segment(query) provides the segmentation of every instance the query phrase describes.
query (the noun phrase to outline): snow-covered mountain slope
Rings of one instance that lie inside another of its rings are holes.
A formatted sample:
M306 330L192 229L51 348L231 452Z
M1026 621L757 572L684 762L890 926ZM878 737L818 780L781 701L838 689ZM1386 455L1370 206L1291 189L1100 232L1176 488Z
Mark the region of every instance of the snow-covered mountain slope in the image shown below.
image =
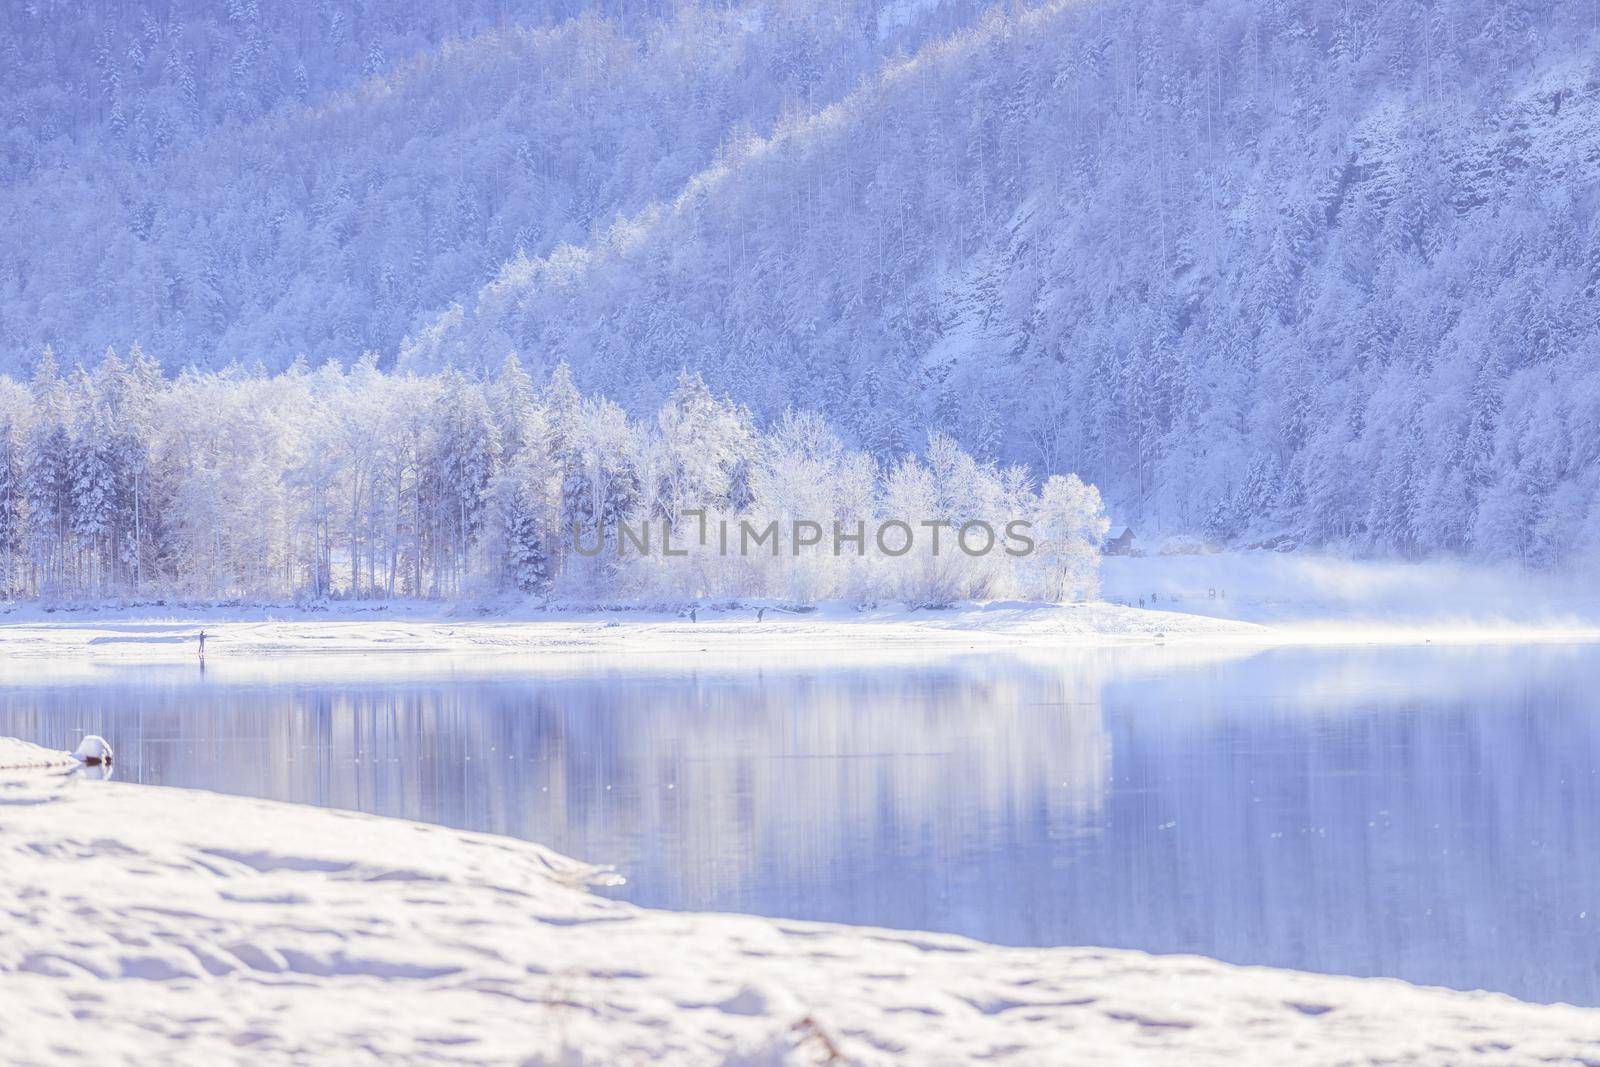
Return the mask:
M910 9L880 37L874 0L825 5L776 0L744 5L518 0L512 3L311 5L287 0L234 0L225 7L194 2L71 5L36 2L0 11L0 97L11 120L0 159L0 367L25 370L47 342L69 363L137 342L170 369L240 363L282 369L297 356L350 363L367 348L392 356L409 327L471 294L520 251L539 256L677 189L741 131L765 131L785 108L801 113L842 95L885 54L964 22L983 5L962 0Z
M794 403L822 405L884 454L914 443L929 424L955 432L970 448L1085 475L1131 522L1240 539L1280 534L1412 552L1461 550L1541 564L1566 560L1600 533L1594 490L1600 452L1600 228L1594 212L1600 161L1600 74L1593 8L1557 2L1376 5L1109 0L991 18L886 70L846 100L744 145L661 203L586 245L508 264L490 286L413 339L403 365L486 362L507 347L566 355L587 383L648 404L683 362L765 414Z
M1503 995L1426 989L1393 980L1343 978L1097 948L1005 949L950 936L749 917L648 911L582 891L589 869L531 843L390 819L188 791L103 782L37 779L0 781L0 895L8 924L0 948L0 1046L14 1063L279 1064L313 1062L408 1064L908 1064L1132 1062L1166 1064L1429 1062L1510 1064L1590 1061L1600 1054L1600 1012L1521 1003Z

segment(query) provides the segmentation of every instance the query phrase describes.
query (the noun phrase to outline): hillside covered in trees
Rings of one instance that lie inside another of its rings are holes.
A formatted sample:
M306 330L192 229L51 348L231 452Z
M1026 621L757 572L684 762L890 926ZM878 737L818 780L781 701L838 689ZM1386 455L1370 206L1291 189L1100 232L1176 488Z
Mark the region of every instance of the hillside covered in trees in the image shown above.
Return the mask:
M1544 567L1582 564L1600 550L1600 11L1578 0L1110 0L1050 5L779 3L638 6L460 5L449 26L416 5L282 5L240 0L221 17L196 4L110 5L80 25L57 3L8 7L0 52L12 57L0 214L0 352L21 378L50 342L65 365L136 341L166 369L335 362L488 382L512 350L540 385L564 362L578 386L639 417L659 410L688 368L768 429L790 412L816 411L887 471L935 429L982 463L1021 463L1097 483L1118 520L1240 544L1274 537L1380 554L1459 553Z
M391 361L406 333L490 280L503 262L577 242L681 187L743 131L766 131L784 111L801 114L839 98L886 55L969 19L974 4L948 2L881 19L875 3L764 2L758 9L620 2L592 5L533 0L455 3L157 0L141 3L28 0L0 10L0 358L24 372L48 342L67 364L136 342L169 369L259 362L281 371L299 355L351 364L368 349Z

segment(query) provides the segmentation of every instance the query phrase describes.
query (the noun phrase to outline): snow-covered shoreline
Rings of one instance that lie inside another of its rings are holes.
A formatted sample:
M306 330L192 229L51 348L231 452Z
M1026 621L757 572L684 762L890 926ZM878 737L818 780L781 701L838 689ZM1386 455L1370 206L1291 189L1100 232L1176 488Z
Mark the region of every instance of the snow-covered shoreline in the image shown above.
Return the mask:
M294 1062L547 1064L716 1063L1137 1063L1528 1062L1600 1059L1600 1010L1523 1004L1503 995L1419 988L1395 980L1342 978L1094 948L1005 949L947 936L736 916L653 912L585 892L592 869L533 844L390 819L189 791L37 775L0 778L0 892L7 930L0 942L0 1048L9 1064Z
M1466 613L1437 618L1370 618L1350 614L1260 622L1200 613L1192 604L1172 611L1107 602L1062 605L1004 602L926 611L891 607L867 610L832 604L806 614L753 606L698 609L695 617L653 610L513 612L499 614L415 604L308 611L284 607L204 608L133 607L52 611L31 607L0 615L0 660L16 666L43 659L112 663L195 663L200 632L206 633L206 655L212 664L298 657L441 654L500 657L568 655L623 657L681 654L891 656L981 651L1038 651L1052 648L1186 643L1242 647L1285 645L1576 642L1600 641L1600 626L1586 616L1570 615L1532 621Z
M267 608L169 609L145 607L50 612L30 607L0 617L0 658L64 657L147 662L195 661L200 631L207 633L206 654L212 659L299 654L432 653L479 654L510 653L617 654L695 652L959 650L985 648L1020 648L1165 640L1265 640L1269 632L1256 624L1102 603L1059 606L1018 602L919 611L891 608L865 611L834 604L805 614L753 606L698 609L694 618L664 611L530 611L493 614L413 604L326 611Z
M895 604L866 607L835 601L804 609L762 599L706 604L688 610L558 607L502 602L484 604L395 601L220 605L149 602L60 607L31 603L0 605L0 662L49 658L85 662L194 662L202 630L212 663L298 656L447 653L452 655L535 654L626 656L722 653L741 655L895 655L1163 643L1228 645L1600 642L1600 592L1580 577L1512 575L1449 561L1390 563L1255 551L1204 555L1105 559L1103 600L1066 606L1022 601L960 604L946 609L917 609Z

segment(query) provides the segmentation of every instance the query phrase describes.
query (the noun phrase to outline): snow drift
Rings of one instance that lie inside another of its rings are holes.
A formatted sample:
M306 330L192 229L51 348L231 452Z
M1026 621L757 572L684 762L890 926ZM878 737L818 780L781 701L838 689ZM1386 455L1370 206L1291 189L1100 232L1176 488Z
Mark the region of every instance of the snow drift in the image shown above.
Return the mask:
M1600 1012L1522 1004L1504 996L1421 989L1398 981L1345 979L1099 949L1006 950L948 936L727 916L650 912L587 894L581 886L598 872L532 844L387 819L192 792L98 782L0 779L0 891L7 935L0 943L0 1046L11 1063L275 1064L307 1061L388 1064L903 1064L1116 1062L1207 1064L1371 1060L1527 1063L1600 1057Z

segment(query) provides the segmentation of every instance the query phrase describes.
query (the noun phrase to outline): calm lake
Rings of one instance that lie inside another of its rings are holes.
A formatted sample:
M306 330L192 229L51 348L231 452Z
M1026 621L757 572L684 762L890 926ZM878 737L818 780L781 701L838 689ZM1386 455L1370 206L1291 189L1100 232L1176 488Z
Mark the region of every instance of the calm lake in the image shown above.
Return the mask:
M105 667L59 675L15 667L0 682L0 733L69 749L85 731L104 734L117 749L116 778L370 811L536 840L575 857L616 866L627 885L606 891L651 907L728 911L952 932L1012 945L1096 945L1203 954L1231 961L1507 992L1526 999L1600 1006L1600 647L1459 647L1214 651L1154 648L948 658L892 666L620 660L468 663L373 657L334 678L314 660L288 661L281 671Z

